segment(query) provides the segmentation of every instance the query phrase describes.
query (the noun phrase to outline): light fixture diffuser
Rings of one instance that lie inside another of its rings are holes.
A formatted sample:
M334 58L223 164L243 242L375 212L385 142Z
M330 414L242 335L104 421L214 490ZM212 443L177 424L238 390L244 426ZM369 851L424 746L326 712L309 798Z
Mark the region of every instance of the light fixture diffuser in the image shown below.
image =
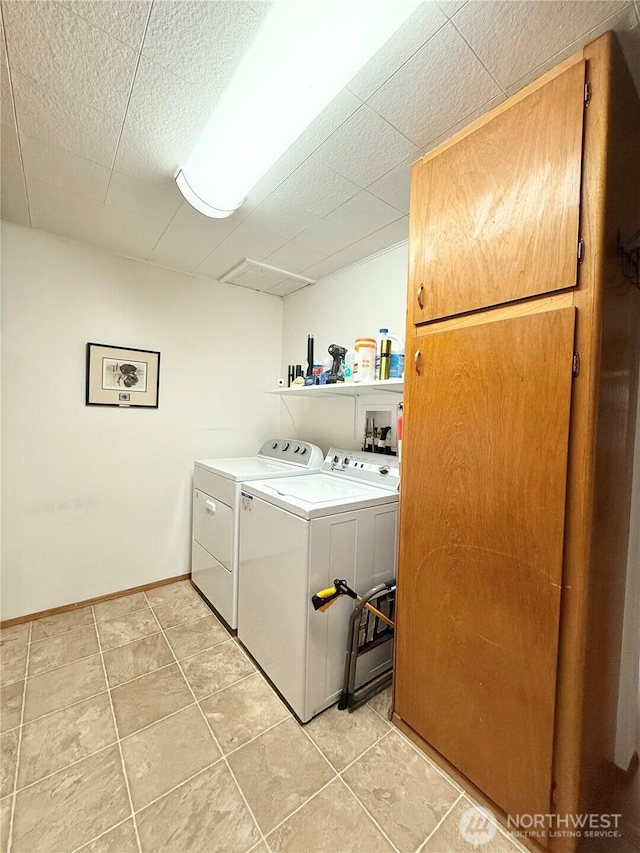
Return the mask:
M274 0L258 33L246 52L198 142L176 178L179 189L190 204L207 216L219 218L228 216L241 205L248 192L420 4L411 0L366 0L319 2Z

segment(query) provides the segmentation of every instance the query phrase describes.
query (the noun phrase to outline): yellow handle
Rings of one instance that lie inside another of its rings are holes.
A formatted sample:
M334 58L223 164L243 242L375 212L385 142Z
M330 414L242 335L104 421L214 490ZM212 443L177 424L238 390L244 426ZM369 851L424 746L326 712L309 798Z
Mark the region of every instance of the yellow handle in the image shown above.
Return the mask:
M318 592L317 595L320 598L327 598L335 595L337 591L335 586L324 589Z

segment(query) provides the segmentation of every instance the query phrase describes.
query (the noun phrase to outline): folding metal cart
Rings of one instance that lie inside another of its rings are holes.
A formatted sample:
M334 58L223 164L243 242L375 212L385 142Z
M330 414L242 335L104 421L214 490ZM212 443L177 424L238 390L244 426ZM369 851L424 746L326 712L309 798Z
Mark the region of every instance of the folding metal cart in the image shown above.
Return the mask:
M392 640L394 635L395 604L396 580L380 584L370 590L362 597L349 588L345 580L335 579L333 587L322 590L311 598L315 610L326 610L334 600L343 595L347 595L355 599L356 603L350 618L346 653L343 689L338 704L339 709L352 711L392 682L393 670L393 657L390 658L389 667L375 676L372 680L356 687L356 670L358 658L377 647Z

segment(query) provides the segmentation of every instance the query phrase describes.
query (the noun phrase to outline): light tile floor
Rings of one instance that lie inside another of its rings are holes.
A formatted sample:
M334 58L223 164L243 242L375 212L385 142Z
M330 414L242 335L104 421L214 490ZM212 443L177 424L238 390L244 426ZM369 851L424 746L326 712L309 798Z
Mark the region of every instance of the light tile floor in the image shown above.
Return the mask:
M454 853L476 849L459 835L460 817L473 803L461 788L439 770L388 722L389 690L351 714L331 709L302 727L187 581L183 581L1 631L2 656L1 725L2 768L0 794L2 851L64 853L75 851L125 853L129 851L299 853L375 853L379 851ZM492 840L480 848L487 853L509 853L522 848L498 828Z

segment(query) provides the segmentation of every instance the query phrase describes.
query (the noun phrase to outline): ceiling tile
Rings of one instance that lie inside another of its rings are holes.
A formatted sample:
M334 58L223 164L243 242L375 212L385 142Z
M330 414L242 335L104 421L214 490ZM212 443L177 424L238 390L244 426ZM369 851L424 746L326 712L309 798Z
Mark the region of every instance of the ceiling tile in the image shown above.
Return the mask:
M636 26L635 28L629 31L619 34L621 46L637 89L640 94L640 26Z
M294 279L287 279L286 281L272 288L268 292L268 294L283 297L311 285Z
M238 227L238 222L233 216L226 219L215 219L209 218L198 212L184 201L148 258L153 263L189 272L199 265L230 233Z
M626 32L637 30L635 13L633 6L629 5L624 9L601 23L575 41L569 44L559 52L518 80L506 90L508 95L514 94L552 68L564 59L576 52L583 46L607 31L614 30L619 34L623 52L627 43L631 46L631 50L627 52L627 59L631 68L640 66L640 49L633 50L633 38L629 42L625 41ZM639 76L636 72L636 81Z
M404 217L388 225L376 232L361 239L327 259L305 270L303 274L316 278L320 278L370 256L403 241L408 238L408 217Z
M447 22L447 17L435 2L423 2L374 56L348 84L348 89L366 101L424 44Z
M317 281L323 278L348 266L349 262L344 262L341 257L341 252L338 252L333 255L311 266L302 272Z
M167 222L160 224L141 217L137 214L129 210L121 210L117 208L104 206L95 231L94 244L118 254L142 260L146 260L166 226Z
M9 62L12 71L28 75L37 81L41 87L65 88L69 96L122 121L137 61L137 52L56 3L24 0L17 3L11 2L3 5L9 50ZM41 38L46 32L46 42Z
M140 61L127 112L127 122L131 122L143 128L151 135L157 134L160 139L174 139L187 147L182 156L187 157L191 148L206 125L216 100L209 87L202 88L186 81L143 56Z
M157 216L161 219L173 216L181 204L181 200L171 193L166 192L148 183L135 179L130 176L114 171L112 175L105 203L109 206L130 210L142 216Z
M151 0L128 0L124 2L120 0L57 0L67 9L131 47L136 49L140 48L149 11L151 4Z
M269 11L272 6L271 0L250 0L252 1L246 0L245 5L247 6L255 13L261 18L264 18Z
M218 0L214 2L159 0L154 3L144 43L144 55L191 83L206 86L219 95L231 77L235 66L259 29L261 18L245 4L229 0Z
M288 242L271 254L265 258L265 263L284 269L291 272L299 273L300 271L321 260L325 257L325 253L311 248L302 242L299 237Z
M0 160L3 171L10 171L22 175L23 171L17 129L7 125L3 125L0 133L1 143L1 153Z
M282 200L278 190L266 200L251 213L248 219L249 223L279 235L288 240L292 239L320 218L317 214L306 209L303 205L304 198L297 204Z
M363 237L381 228L402 217L402 213L364 190L327 215L326 219L347 229Z
M423 155L433 150L460 131L461 131L477 119L489 112L495 107L506 100L506 95L499 95L489 101L450 127L443 133L428 143L422 150Z
M342 251L347 255L353 255L353 261L368 257L370 255L381 251L408 239L408 216L403 217L373 233L365 237L356 243Z
M369 107L365 104L346 122L318 149L316 156L336 171L362 187L367 186L400 162L413 155L418 153L416 146Z
M409 212L410 192L410 178L411 166L418 157L410 157L395 167L365 189L369 192L406 214Z
M81 195L87 195L99 201L104 201L109 181L110 168L70 153L22 133L21 142L25 172L28 177L47 182Z
M12 73L18 121L20 132L45 141L79 156L111 167L115 154L120 128L120 122L105 114L86 106L83 102L75 100L63 90L42 87L29 76Z
M450 22L448 23L373 96L369 103L375 110L420 147L444 131L452 124L501 91Z
M16 172L3 169L0 175L0 215L3 220L7 220L28 227L30 226L29 212L23 175Z
M533 2L506 0L496 0L490 3L471 0L455 16L454 22L479 57L503 88L508 87L563 49L568 43L572 42L623 8L627 3L614 0L586 0Z
M280 187L269 197L268 202L290 206L302 206L320 218L352 197L359 191L359 187L323 163L316 155L312 155L284 181ZM308 222L304 227L313 223Z
M154 135L150 135L146 129L127 120L118 145L115 161L115 168L120 172L156 185L165 191L180 195L174 178L185 147L170 140L166 140Z
M15 117L8 66L6 62L6 54L4 51L4 41L1 41L3 57L0 60L0 120L3 125L15 126Z
M254 260L262 260L286 242L284 238L253 225L248 221L242 224L193 271L198 274L210 275L216 278L226 273L243 260L248 257Z
M438 4L445 14L451 19L469 0L437 0Z
M95 244L119 253L143 259L148 257L181 204L179 197L126 175L114 172L111 180L95 237Z
M81 196L48 183L33 179L27 179L28 196L31 215L32 227L92 244L103 208L101 203L86 196Z
M211 93L185 81L150 60L143 57L140 62L116 159L116 167L119 171L148 182L156 183L166 190L176 192L174 177L180 167L187 159L209 118L214 101Z
M254 209L285 181L296 169L300 165L307 159L308 155L294 144L285 152L249 193L241 209L248 212Z
M363 101L348 89L344 88L323 111L305 130L296 141L296 146L308 153L312 153L362 105Z
M324 255L330 255L359 240L359 236L326 219L322 219L301 234L297 239L302 243L316 249Z

